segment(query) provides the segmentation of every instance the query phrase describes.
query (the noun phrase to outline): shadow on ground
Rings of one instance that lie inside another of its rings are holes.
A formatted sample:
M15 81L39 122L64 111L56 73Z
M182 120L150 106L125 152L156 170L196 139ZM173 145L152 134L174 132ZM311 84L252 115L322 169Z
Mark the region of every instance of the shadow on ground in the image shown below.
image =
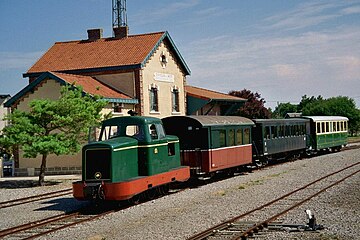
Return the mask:
M25 188L38 187L39 185L37 180L7 180L3 181L0 181L0 188L9 189ZM48 186L57 185L61 183L61 181L45 181L44 186Z
M72 197L61 197L63 198L58 198L43 202L41 204L46 206L44 206L35 210L36 211L55 211L70 212L78 209L90 204L86 201L79 201L75 199Z

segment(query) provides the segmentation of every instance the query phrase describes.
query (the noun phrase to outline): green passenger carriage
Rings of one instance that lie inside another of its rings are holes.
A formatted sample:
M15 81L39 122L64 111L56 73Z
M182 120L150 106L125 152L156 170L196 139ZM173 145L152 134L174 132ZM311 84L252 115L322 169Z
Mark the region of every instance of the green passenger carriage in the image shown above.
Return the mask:
M310 120L310 144L309 148L313 151L332 150L339 150L347 144L348 138L348 118L340 116L304 116L303 118Z

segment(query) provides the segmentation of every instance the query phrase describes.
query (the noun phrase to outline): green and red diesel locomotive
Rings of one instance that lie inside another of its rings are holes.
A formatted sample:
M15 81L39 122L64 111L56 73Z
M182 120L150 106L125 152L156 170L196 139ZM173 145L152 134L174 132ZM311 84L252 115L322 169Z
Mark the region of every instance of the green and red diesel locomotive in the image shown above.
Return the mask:
M310 155L322 151L335 151L347 144L348 119L344 117L318 116L284 119L256 119L252 120L236 116L174 116L161 119L150 117L129 116L109 119L104 121L97 141L85 145L82 150L82 180L73 183L73 196L79 200L136 200L143 194L151 195L156 191L162 192L167 190L170 183L187 181L191 177L205 179L221 171L234 171L251 164L264 165L270 160L293 158L302 155Z

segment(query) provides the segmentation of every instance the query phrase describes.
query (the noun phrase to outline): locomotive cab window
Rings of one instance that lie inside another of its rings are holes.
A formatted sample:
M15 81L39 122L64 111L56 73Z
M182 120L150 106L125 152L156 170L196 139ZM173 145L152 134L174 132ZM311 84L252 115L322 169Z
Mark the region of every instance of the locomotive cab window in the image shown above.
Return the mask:
M138 140L144 140L145 136L144 132L143 132L142 128L141 128L137 125L130 125L126 126L126 136L133 137Z
M168 143L168 156L174 156L175 154L175 143Z
M162 124L150 124L149 127L149 132L152 140L162 139L165 138L165 132Z
M119 136L120 132L120 126L106 126L102 129L99 140L102 141L117 137Z

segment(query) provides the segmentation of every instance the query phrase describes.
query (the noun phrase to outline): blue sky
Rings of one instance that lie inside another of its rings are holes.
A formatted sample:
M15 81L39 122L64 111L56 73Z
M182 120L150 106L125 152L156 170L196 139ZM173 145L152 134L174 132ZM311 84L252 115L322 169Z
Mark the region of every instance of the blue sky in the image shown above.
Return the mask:
M127 0L127 12L130 34L154 32L167 30L193 73L188 78L188 84L227 93L232 90L248 89L259 92L267 102L267 106L274 107L279 102L298 103L303 95L314 96L321 95L326 98L340 95L352 97L360 108L360 0L324 0L304 1L290 0L185 0L181 1L159 0ZM18 1L8 0L0 0L0 94L15 94L27 85L27 80L21 77L55 42L87 39L86 29L103 28L105 37L111 36L112 21L111 0L22 0Z

